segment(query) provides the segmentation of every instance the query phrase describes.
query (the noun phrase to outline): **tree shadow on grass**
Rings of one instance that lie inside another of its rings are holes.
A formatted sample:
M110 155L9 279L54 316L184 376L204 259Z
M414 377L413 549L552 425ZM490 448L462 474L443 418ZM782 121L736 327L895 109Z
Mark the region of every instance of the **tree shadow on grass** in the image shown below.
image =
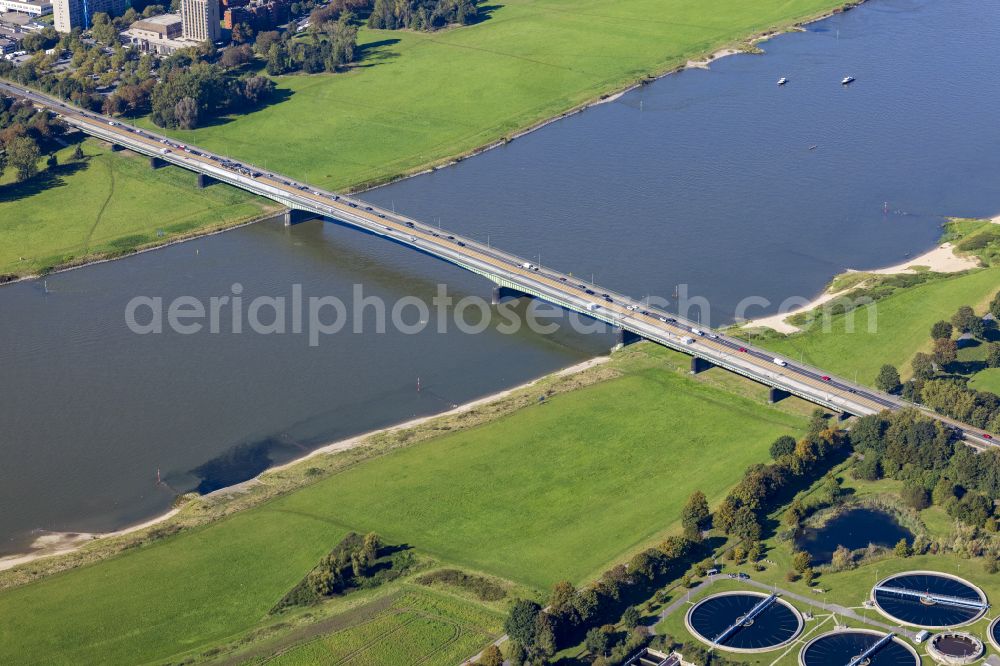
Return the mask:
M487 5L482 5L478 7L476 17L466 25L476 25L491 19L493 14L499 9L503 8L503 4L491 4Z
M400 38L388 38L385 39L361 45L358 46L356 61L351 66L351 68L368 68L395 58L399 57L400 53L387 48L400 42Z
M44 191L66 185L65 179L79 171L87 168L87 160L60 164L53 168L44 170L35 176L25 181L12 183L0 187L0 203L8 203L31 197Z
M244 116L248 116L263 111L272 106L285 102L293 96L293 92L289 89L285 88L277 88L260 104L252 108L237 110L228 114L219 116L215 116L199 122L197 129L226 125Z

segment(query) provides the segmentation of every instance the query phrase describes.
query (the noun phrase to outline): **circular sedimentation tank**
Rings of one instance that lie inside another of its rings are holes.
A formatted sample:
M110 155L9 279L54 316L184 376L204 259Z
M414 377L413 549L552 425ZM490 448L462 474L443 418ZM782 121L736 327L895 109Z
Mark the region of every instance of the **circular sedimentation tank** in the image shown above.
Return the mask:
M881 641L887 634L865 629L847 629L826 633L808 642L799 654L799 666L821 666L844 665L851 663ZM860 666L917 666L921 663L918 654L908 645L895 637L865 658Z
M692 607L684 618L687 629L700 640L719 649L737 652L760 652L776 649L785 645L796 638L802 629L803 621L798 611L788 603L776 597L761 607L772 595L746 591L717 593L704 598Z
M987 611L988 603L985 594L977 587L965 580L950 574L926 571L912 571L892 575L879 582L872 590L872 600L879 611L891 620L909 626L939 629L956 627L975 621Z
M993 620L989 626L988 631L988 637L993 646L996 650L1000 651L1000 616L999 616Z
M957 632L945 632L934 635L928 642L927 652L936 662L952 666L961 666L973 663L983 656L985 650L983 642L970 634Z

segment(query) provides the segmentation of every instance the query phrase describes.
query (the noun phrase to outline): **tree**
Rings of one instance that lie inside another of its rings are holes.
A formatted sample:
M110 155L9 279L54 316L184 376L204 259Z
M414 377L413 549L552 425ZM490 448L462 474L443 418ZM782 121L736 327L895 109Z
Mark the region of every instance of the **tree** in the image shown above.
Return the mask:
M808 586L812 586L816 576L815 570L810 566L805 569L802 573L803 582Z
M923 510L930 506L931 495L924 487L914 484L905 484L900 492L900 496L907 505L917 510Z
M802 573L811 566L811 557L809 553L805 551L798 551L793 554L792 566L794 570L799 573Z
M623 625L628 629L632 629L638 626L641 620L641 616L638 610L633 606L629 606L623 613L621 619Z
M933 340L944 339L950 339L953 332L953 326L949 321L940 320L933 325L931 331L931 337Z
M987 344L986 359L987 367L994 368L1000 367L1000 342L991 342Z
M174 116L178 125L182 129L193 129L197 126L198 120L198 104L192 97L183 97L176 103L174 111Z
M990 305L990 312L993 316L996 321L1000 323L1000 291L995 296Z
M954 340L948 339L939 339L934 342L933 359L938 366L944 366L957 360L957 344Z
M565 615L573 611L574 600L576 595L576 590L572 583L568 581L560 581L555 584L549 598L549 606L551 611L557 615Z
M734 517L734 521L729 533L745 542L751 542L759 540L761 535L762 529L758 521L755 513L747 506L743 506L736 510Z
M606 654L610 641L609 633L602 627L594 627L587 632L585 642L585 646L588 652L593 656L603 656Z
M538 614L535 619L535 627L534 652L544 657L550 657L554 655L557 649L554 620L551 615L543 611Z
M851 568L853 565L853 557L850 550L842 545L838 545L831 557L831 567L836 571L842 571Z
M900 375L895 367L889 364L885 364L881 368L875 382L876 388L889 393L896 393L901 387Z
M968 331L974 319L978 319L972 307L967 305L959 307L956 313L952 316L951 321L954 327L959 333Z
M14 168L19 182L29 179L38 173L38 167L37 163L40 157L40 151L35 141L27 136L17 136L6 144L7 159L10 166Z
M912 550L909 544L905 538L901 538L896 544L894 548L894 553L897 557L906 558L912 555Z
M535 641L536 619L542 608L534 601L522 599L518 599L512 605L504 624L504 629L510 638L524 646L533 646Z
M911 362L911 368L915 379L924 380L932 378L934 374L933 358L928 354L917 352L914 356Z
M245 44L238 46L232 46L224 50L219 61L222 66L228 69L241 66L249 62L252 59L253 55L250 45Z
M882 471L881 462L877 455L873 453L867 453L864 458L855 465L852 471L852 476L858 480L874 481L882 478Z
M503 655L496 645L490 644L482 653L478 662L482 666L502 666L504 661Z
M710 513L706 496L699 489L692 493L683 509L681 514L683 530L685 537L694 540L700 540L702 530L706 529L709 523Z
M118 31L115 27L106 13L98 12L93 15L91 33L95 40L109 46L114 45L118 43Z
M49 155L47 159L46 164L47 169L51 170L58 166L58 161L57 157L54 153Z
M81 145L77 144L71 156L73 160L78 161L84 159L84 154Z
M773 442L770 447L770 454L772 458L776 460L784 456L793 454L795 449L796 441L794 438L788 435L782 435Z

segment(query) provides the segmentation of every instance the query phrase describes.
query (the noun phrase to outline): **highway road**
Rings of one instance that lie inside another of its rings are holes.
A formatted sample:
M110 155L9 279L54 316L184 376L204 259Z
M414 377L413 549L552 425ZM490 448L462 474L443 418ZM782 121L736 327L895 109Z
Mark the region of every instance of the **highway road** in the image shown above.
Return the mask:
M672 314L641 303L631 297L580 280L548 267L535 266L525 259L474 240L371 205L359 199L315 188L286 176L267 171L98 114L86 112L40 93L0 83L0 90L28 100L59 115L64 122L92 136L199 173L282 203L286 206L336 220L453 263L510 289L543 299L623 329L835 411L858 416L915 406L897 397L860 385L819 369L769 352ZM980 449L994 445L992 435L925 409L927 414L945 423L972 445Z

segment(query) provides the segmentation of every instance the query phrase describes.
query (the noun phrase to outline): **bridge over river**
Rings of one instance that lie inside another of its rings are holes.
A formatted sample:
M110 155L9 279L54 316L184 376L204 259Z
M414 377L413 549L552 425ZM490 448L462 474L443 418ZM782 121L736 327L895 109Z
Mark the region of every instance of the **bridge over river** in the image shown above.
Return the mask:
M287 207L286 224L305 217L321 217L337 221L438 258L482 276L494 283L494 300L506 295L536 297L605 322L620 331L623 341L637 338L646 339L692 356L692 372L716 365L770 387L772 401L791 394L844 415L858 416L915 406L897 397L849 381L822 370L767 351L621 294L580 280L549 267L536 266L521 257L471 239L371 205L359 199L315 188L287 177L179 142L149 131L126 125L102 115L86 112L43 94L0 83L0 90L58 114L65 123L89 135L149 157L152 166L166 162L196 172L201 186L212 180L224 182L278 202ZM980 449L994 444L989 434L925 409L926 414L945 423L968 443Z

